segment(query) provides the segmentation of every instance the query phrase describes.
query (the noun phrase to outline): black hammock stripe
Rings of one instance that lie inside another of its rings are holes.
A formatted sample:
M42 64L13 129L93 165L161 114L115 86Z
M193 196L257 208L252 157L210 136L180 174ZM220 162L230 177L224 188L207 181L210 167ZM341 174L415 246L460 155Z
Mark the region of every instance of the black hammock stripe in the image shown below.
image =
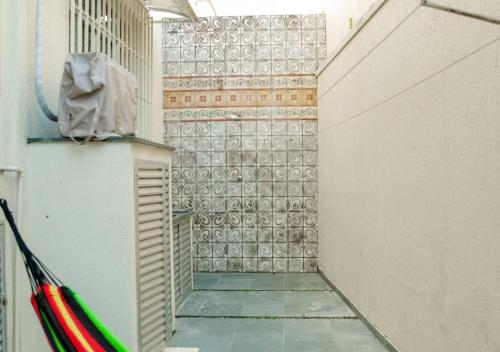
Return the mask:
M39 320L43 330L51 348L54 352L58 352L59 350L53 336L49 326L46 324L49 324L46 316L44 312L39 311Z
M39 307L40 313L44 313L50 325L59 339L61 344L67 352L78 352L69 339L65 333L59 321L53 312L46 298L42 293L38 293L35 297L38 307Z
M69 307L72 311L75 316L83 326L103 349L110 352L117 351L108 341L102 333L98 330L78 303L74 298L71 290L64 286L60 288L64 298L64 299Z

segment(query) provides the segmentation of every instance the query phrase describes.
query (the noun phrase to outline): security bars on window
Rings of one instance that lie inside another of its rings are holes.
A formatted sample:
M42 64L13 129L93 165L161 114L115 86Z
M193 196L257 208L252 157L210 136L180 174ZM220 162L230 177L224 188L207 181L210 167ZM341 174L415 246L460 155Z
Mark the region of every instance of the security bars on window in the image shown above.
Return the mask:
M146 139L151 139L152 135L152 20L149 13L140 0L70 0L70 50L75 53L100 52L105 54L136 75L138 82L138 105L137 136Z

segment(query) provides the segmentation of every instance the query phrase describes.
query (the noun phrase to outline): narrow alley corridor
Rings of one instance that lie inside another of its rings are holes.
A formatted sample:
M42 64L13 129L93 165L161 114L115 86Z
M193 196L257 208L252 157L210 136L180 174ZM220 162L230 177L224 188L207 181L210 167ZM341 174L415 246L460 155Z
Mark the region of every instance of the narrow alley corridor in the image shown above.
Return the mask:
M321 352L381 352L386 350L362 322L322 278L319 274L286 273L282 274L258 273L196 273L195 278L195 290L182 306L177 314L177 330L170 342L170 347L199 347L201 352L257 351L261 352L296 351Z

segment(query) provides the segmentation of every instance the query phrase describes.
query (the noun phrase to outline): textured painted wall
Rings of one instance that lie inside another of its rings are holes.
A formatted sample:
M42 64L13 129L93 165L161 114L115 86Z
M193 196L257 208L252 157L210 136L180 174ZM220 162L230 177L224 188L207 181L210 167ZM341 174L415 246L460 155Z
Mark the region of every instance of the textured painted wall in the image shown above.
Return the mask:
M471 18L422 6L420 0L388 0L318 77L319 103L320 268L401 352L439 352L500 351L500 299L500 235L500 118L500 26Z
M176 210L194 209L195 269L199 271L291 272L316 271L318 247L317 222L317 103L315 71L319 60L326 58L325 17L319 15L295 16L220 17L201 19L196 22L181 20L165 22L163 27L165 142L177 148L173 170L173 205Z
M324 2L327 26L326 30L328 34L327 37L327 45L328 53L330 54L338 48L341 43L351 30L350 19L352 19L353 28L358 23L371 6L383 0L330 0Z

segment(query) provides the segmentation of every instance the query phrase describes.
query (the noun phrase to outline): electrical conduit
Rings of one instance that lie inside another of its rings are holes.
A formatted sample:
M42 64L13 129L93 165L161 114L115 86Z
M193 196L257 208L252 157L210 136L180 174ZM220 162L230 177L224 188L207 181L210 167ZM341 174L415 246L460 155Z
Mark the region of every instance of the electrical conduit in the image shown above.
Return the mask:
M36 41L35 58L35 91L37 100L39 105L41 109L48 119L54 122L57 122L58 118L50 109L43 93L42 84L42 24L44 5L44 0L37 0L36 26L35 43Z

